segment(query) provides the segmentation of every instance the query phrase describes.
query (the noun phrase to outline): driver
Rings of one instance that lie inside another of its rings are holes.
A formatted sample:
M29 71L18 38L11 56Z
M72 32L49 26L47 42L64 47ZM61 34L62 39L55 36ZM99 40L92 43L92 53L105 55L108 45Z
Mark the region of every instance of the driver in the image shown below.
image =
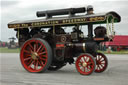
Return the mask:
M55 26L55 34L65 34L66 33L63 28L59 26ZM53 27L51 27L48 31L48 32L53 34Z
M106 35L106 28L103 26L99 26L94 29L95 37L105 37Z

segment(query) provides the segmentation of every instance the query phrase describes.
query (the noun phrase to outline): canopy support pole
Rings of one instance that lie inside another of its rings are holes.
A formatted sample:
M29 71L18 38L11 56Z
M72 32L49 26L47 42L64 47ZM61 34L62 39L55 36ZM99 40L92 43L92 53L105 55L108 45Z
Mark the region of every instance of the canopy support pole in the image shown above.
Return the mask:
M93 26L90 22L90 24L88 24L88 38L89 40L93 40Z

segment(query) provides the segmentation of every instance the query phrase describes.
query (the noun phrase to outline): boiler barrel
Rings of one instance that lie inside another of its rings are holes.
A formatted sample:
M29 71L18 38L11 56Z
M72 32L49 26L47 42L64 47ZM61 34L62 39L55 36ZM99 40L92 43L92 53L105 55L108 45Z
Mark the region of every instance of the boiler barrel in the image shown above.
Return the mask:
M46 17L50 16L49 17L58 15L62 15L71 14L80 13L84 13L86 11L85 7L81 7L79 8L75 8L61 9L56 10L42 11L37 11L37 14L36 12L37 17L41 17L48 16Z
M82 52L93 53L97 51L98 47L98 46L96 42L87 42L85 43L77 43L67 44L67 46L69 46L73 48L75 50L77 51L75 52Z

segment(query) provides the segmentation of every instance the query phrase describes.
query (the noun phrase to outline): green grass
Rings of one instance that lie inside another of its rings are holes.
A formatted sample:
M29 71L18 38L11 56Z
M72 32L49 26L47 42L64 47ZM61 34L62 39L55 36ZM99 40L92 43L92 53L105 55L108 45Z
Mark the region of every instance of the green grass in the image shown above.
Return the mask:
M0 53L19 53L20 52L20 48L12 49L8 49L7 47L5 48L1 48L0 46ZM128 50L123 50L119 51L112 51L109 53L106 51L99 51L97 52L101 52L105 54L128 54Z
M109 53L106 51L99 51L97 52L101 52L105 54L128 54L128 50L123 50L119 51L112 51Z
M3 48L0 47L0 53L19 53L20 52L20 48L12 49L8 49L7 47Z

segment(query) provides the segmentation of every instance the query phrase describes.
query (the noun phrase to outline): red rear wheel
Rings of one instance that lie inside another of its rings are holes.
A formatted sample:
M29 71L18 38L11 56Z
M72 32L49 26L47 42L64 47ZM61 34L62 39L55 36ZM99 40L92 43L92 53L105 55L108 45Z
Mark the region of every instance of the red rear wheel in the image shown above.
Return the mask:
M52 59L52 52L50 47L48 43L44 40L38 38L34 38L32 39L31 39L25 42L23 46L22 47L20 55L21 62L23 66L27 71L32 72L40 72L44 71L50 66Z
M97 53L96 60L96 68L95 72L99 73L105 71L108 65L108 61L106 56L105 55L101 53Z
M83 54L82 54L78 57L76 61L76 65L77 71L81 74L85 75L89 75L94 72L96 63L95 64L95 60L94 60L92 55L85 53Z

